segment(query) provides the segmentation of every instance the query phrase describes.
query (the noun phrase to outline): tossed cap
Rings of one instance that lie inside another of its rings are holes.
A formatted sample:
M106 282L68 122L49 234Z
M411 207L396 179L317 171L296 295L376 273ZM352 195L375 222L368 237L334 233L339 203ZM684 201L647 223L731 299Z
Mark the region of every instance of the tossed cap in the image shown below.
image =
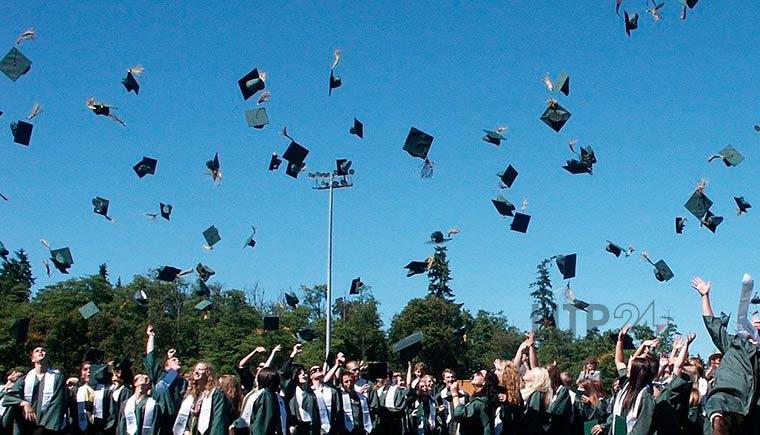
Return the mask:
M491 200L498 213L503 216L514 216L513 211L516 210L516 207L504 197L500 195L495 199Z
M206 162L206 166L209 174L214 182L222 179L222 173L220 167L220 161L217 152L213 159Z
M427 159L428 153L434 139L432 136L414 127L411 127L410 131L405 141L403 148L409 155L423 159Z
M385 362L369 362L367 366L367 379L374 382L379 379L386 379L388 376L388 364Z
M336 170L335 174L338 176L346 176L351 175L355 172L351 169L352 161L347 159L336 159Z
M296 294L292 292L287 292L284 294L285 300L287 305L294 309L296 309L300 301Z
M141 161L134 165L133 168L134 171L137 175L141 179L147 175L151 175L155 174L156 169L157 165L157 160L153 158L147 157L144 156Z
M157 278L156 279L161 281L168 282L172 282L176 280L178 276L182 273L182 270L171 266L164 266L158 270Z
M74 263L70 250L68 247L50 251L51 259L56 269L58 269L61 273L68 274L68 270Z
M106 219L111 220L111 219L108 215L109 208L110 204L110 200L100 197L95 197L92 201L93 208L93 212L100 215L104 216Z
M685 217L676 217L675 220L675 229L677 234L682 234L687 220Z
M254 239L254 237L256 233L256 228L252 226L252 233L246 240L244 244L243 248L248 247L254 248L256 246L256 242Z
M317 339L318 335L313 329L309 328L298 329L296 336L297 341L301 343L307 342L311 342Z
M734 199L737 205L737 209L739 214L743 214L748 212L748 209L752 207L750 203L742 197L734 197Z
M28 334L30 322L30 318L17 318L12 321L10 329L10 335L14 340L16 344L20 344L26 342Z
M718 216L714 215L710 210L705 215L701 221L704 226L709 229L712 233L716 232L718 226L722 223L724 219L722 216Z
M203 311L208 309L213 303L209 300L203 300L196 304L194 308L199 311Z
M248 126L253 128L260 129L264 128L269 122L268 116L265 107L257 107L259 108L249 109L244 111L244 113Z
M713 203L704 193L701 188L694 191L694 192L684 205L687 210L699 220L701 221L702 219L707 213L713 204Z
M434 231L430 236L429 242L432 243L437 244L441 244L446 242L452 240L451 238L445 236L443 232L439 231Z
M209 249L213 249L213 246L221 240L218 229L213 225L208 228L204 230L202 234L206 242L204 248Z
M484 141L490 143L494 145L499 146L502 140L506 140L505 133L507 129L506 127L499 127L493 130L488 130L484 129L483 131L485 134L482 139Z
M139 94L140 86L136 78L137 76L141 75L144 70L144 67L138 65L131 68L127 70L126 76L122 79L122 83L128 93L133 91L136 95Z
M503 187L511 188L514 182L518 175L518 171L510 164L505 170L505 171L499 174L500 181Z
M139 305L144 306L148 303L148 297L145 291L141 289L136 291L133 295L133 298Z
M279 317L277 316L265 316L263 320L264 328L264 330L269 331L275 331L279 329Z
M421 348L424 337L423 332L418 331L394 343L393 348L393 352L398 354L402 361L410 361L418 354Z
M515 213L513 220L510 227L511 230L522 233L526 233L530 222L531 217L526 214L517 212L519 213Z
M555 100L550 99L547 104L547 107L540 118L542 121L556 132L559 132L570 118L572 114L565 109Z
M195 270L199 277L204 283L208 281L211 277L211 276L215 275L215 271L209 267L201 263L198 263Z
M33 129L33 125L27 122L19 120L19 121L10 123L10 126L14 140L14 142L25 146L29 146L31 140L31 136Z
M32 63L25 55L14 46L0 61L0 70L9 78L14 82L23 75L25 75L30 70Z
M631 16L629 16L628 12L624 10L625 28L626 33L630 38L630 33L638 28L638 17L639 19L638 13L635 13Z
M237 81L244 100L247 100L257 92L265 88L265 83L266 75L259 72L257 68L255 68Z
M342 54L341 49L336 49L334 52L334 58L332 66L331 66L329 82L329 90L328 95L331 95L333 89L340 87L342 84L342 79L338 76L334 74L334 69L336 68L340 61Z
M170 218L173 208L174 207L170 204L160 203L160 213L162 217L163 218L168 221Z
M611 253L617 257L621 257L620 256L624 249L620 246L608 240L607 239L606 251Z
M405 276L410 277L414 275L421 274L426 272L430 266L430 260L423 261L412 261L403 268L408 269L407 275Z
M99 309L93 301L91 301L78 309L80 313L85 320L87 320L99 313Z
M576 270L576 266L577 254L573 254L565 255L558 255L555 257L555 261L559 270L562 274L564 279L570 279L575 277Z
M719 153L708 158L708 162L711 162L716 159L721 159L727 167L736 166L744 160L744 156L740 153L731 145L727 145L726 147L722 149Z
M363 281L362 283L360 276L352 280L351 285L349 291L349 295L359 294L362 289L363 289L364 285Z
M282 163L282 159L279 157L277 153L273 153L273 154L270 160L269 167L268 166L269 171L276 171Z
M364 130L363 129L363 123L357 119L355 117L354 120L353 126L349 129L350 134L355 135L360 138L363 139Z

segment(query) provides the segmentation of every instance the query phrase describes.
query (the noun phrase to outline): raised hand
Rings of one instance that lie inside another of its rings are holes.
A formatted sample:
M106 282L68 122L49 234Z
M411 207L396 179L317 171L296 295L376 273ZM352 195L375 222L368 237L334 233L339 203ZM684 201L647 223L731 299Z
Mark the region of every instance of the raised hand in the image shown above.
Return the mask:
M623 340L626 334L627 334L631 327L631 326L627 324L623 326L618 333L618 340L621 341Z
M711 290L711 282L707 281L706 283L701 277L696 277L692 280L691 287L694 289L702 296L708 296Z
M687 343L685 344L689 345L694 341L696 337L696 333L694 332L690 332L687 337Z
M150 336L154 336L155 334L153 326L149 324L147 327L146 331L146 335Z
M258 346L260 347L256 347L253 352L256 353L262 353L266 352L266 349L264 347Z

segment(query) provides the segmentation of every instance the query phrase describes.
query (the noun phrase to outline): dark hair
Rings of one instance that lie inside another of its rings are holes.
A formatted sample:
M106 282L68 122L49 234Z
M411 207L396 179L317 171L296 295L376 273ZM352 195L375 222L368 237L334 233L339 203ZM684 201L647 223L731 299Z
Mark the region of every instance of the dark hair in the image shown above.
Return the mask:
M300 364L294 364L292 367L292 373L291 380L297 384L298 384L298 377L301 372L308 374L309 374L304 366Z
M280 388L280 376L278 371L269 367L263 367L259 372L257 376L257 384L260 389L267 389L275 393L279 392Z
M498 393L499 379L497 375L489 370L484 377L484 382L482 388L474 393L473 392L473 397L483 396L492 404L498 403Z
M549 365L545 367L548 373L551 384L552 391L555 393L559 386L563 385L561 378L561 374L559 370L555 365Z
M651 354L646 354L645 356L633 359L631 365L627 385L629 388L623 401L622 408L623 413L629 412L633 407L637 397L640 392L651 384L658 372L659 367L659 363Z

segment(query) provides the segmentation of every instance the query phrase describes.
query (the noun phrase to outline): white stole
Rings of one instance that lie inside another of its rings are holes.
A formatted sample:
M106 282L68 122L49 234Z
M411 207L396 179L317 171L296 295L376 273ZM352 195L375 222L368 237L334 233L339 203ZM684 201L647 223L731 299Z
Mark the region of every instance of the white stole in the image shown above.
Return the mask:
M205 434L208 429L210 425L210 420L212 408L212 401L213 395L215 388L210 391L206 392L205 397L202 398L202 401L200 413L198 421L198 430L201 434Z
M260 395L264 391L256 389L250 392L245 396L243 410L240 417L245 422L247 426L250 426L250 422L252 414L254 404L256 400Z
M54 389L55 377L58 373L56 370L48 369L46 373L43 374L43 380L44 384L43 391L43 396L41 399L40 412L41 414L45 412L52 398ZM31 369L25 377L24 394L24 400L31 404L36 380L36 373L34 369ZM39 419L41 416L37 415Z
M392 385L391 387L386 390L386 394L384 402L384 407L389 408L394 408L395 410L395 398L396 392L398 388L396 385Z
M94 394L93 407L93 414L96 418L103 419L104 409L104 401L105 391L106 387L102 385L98 385L98 389L97 387Z
M173 435L183 435L186 427L190 412L193 405L194 400L193 396L187 396L183 401L180 408L173 427L172 431Z
M342 396L345 428L349 431L353 430L355 425L351 403L350 395L346 392L342 392ZM373 428L369 411L367 400L363 394L356 392L357 396L361 404L362 412L363 425L367 433L371 432Z
M319 410L321 430L323 434L328 434L331 428L329 412L327 407L325 401L322 396L319 392L315 392L315 394Z
M327 412L329 417L332 410L331 403L332 405L332 389L323 385L319 388L318 392L321 396L324 401Z
M501 406L500 406L496 409L495 413L494 426L494 435L499 435L502 433L503 427L503 423L500 416L501 410Z
M91 388L85 384L77 388L76 398L77 410L78 426L83 432L88 427L89 421L86 410L86 406L88 391Z
M644 393L648 390L649 387L644 387L639 393L636 398L633 408L629 410L628 414L625 416L626 422L627 433L630 433L638 420L638 413ZM626 385L618 394L615 400L615 403L613 409L613 431L615 422L614 420L622 416L622 408L625 397L629 391L629 385ZM616 435L624 435L622 434L613 434Z
M127 401L125 405L124 414L126 425L126 430L129 435L134 435L137 431L136 403L135 396L131 396ZM141 434L145 435L151 432L154 423L155 415L155 409L156 403L154 399L148 397L145 404Z
M124 387L123 385L118 388L114 390L113 391L111 395L112 399L114 402L118 402L120 394L120 393Z
M304 393L300 386L296 386L295 394L297 405L298 410L299 418L301 422L311 422L312 420L311 416L303 408L303 399Z
M0 399L0 419L3 417L7 409L7 407L5 404L5 397L3 397L1 401ZM0 387L0 391L5 391L5 389L4 387Z

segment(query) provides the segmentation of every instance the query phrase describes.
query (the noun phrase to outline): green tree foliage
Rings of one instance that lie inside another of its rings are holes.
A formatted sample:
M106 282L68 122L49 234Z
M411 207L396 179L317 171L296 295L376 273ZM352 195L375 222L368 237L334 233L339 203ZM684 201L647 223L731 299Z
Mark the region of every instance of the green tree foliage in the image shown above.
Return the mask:
M35 282L28 256L24 250L15 251L15 258L11 258L2 264L2 268L0 268L0 296L4 305L7 303L15 303L28 302L31 297L31 289Z
M447 257L447 246L436 246L431 266L428 271L429 284L428 289L429 294L441 298L453 298L454 294L452 289L447 285L451 279L449 265Z
M366 285L358 296L352 296L351 299L339 298L334 305L333 313L336 320L333 324L333 349L342 351L349 359L358 359L366 361L386 361L388 356L388 344L383 329L383 324L378 309L379 303Z
M535 301L536 307L531 313L535 323L541 328L552 328L556 327L555 315L557 310L557 304L555 301L549 271L549 265L553 259L546 257L537 267L537 279L528 286L531 290L531 295Z
M496 314L479 310L474 318L469 317L469 313L466 313L466 329L464 334L465 348L465 358L460 376L465 376L481 368L492 368L494 359L513 359L516 350L524 338L524 333L518 329L509 325L506 317L500 312Z

